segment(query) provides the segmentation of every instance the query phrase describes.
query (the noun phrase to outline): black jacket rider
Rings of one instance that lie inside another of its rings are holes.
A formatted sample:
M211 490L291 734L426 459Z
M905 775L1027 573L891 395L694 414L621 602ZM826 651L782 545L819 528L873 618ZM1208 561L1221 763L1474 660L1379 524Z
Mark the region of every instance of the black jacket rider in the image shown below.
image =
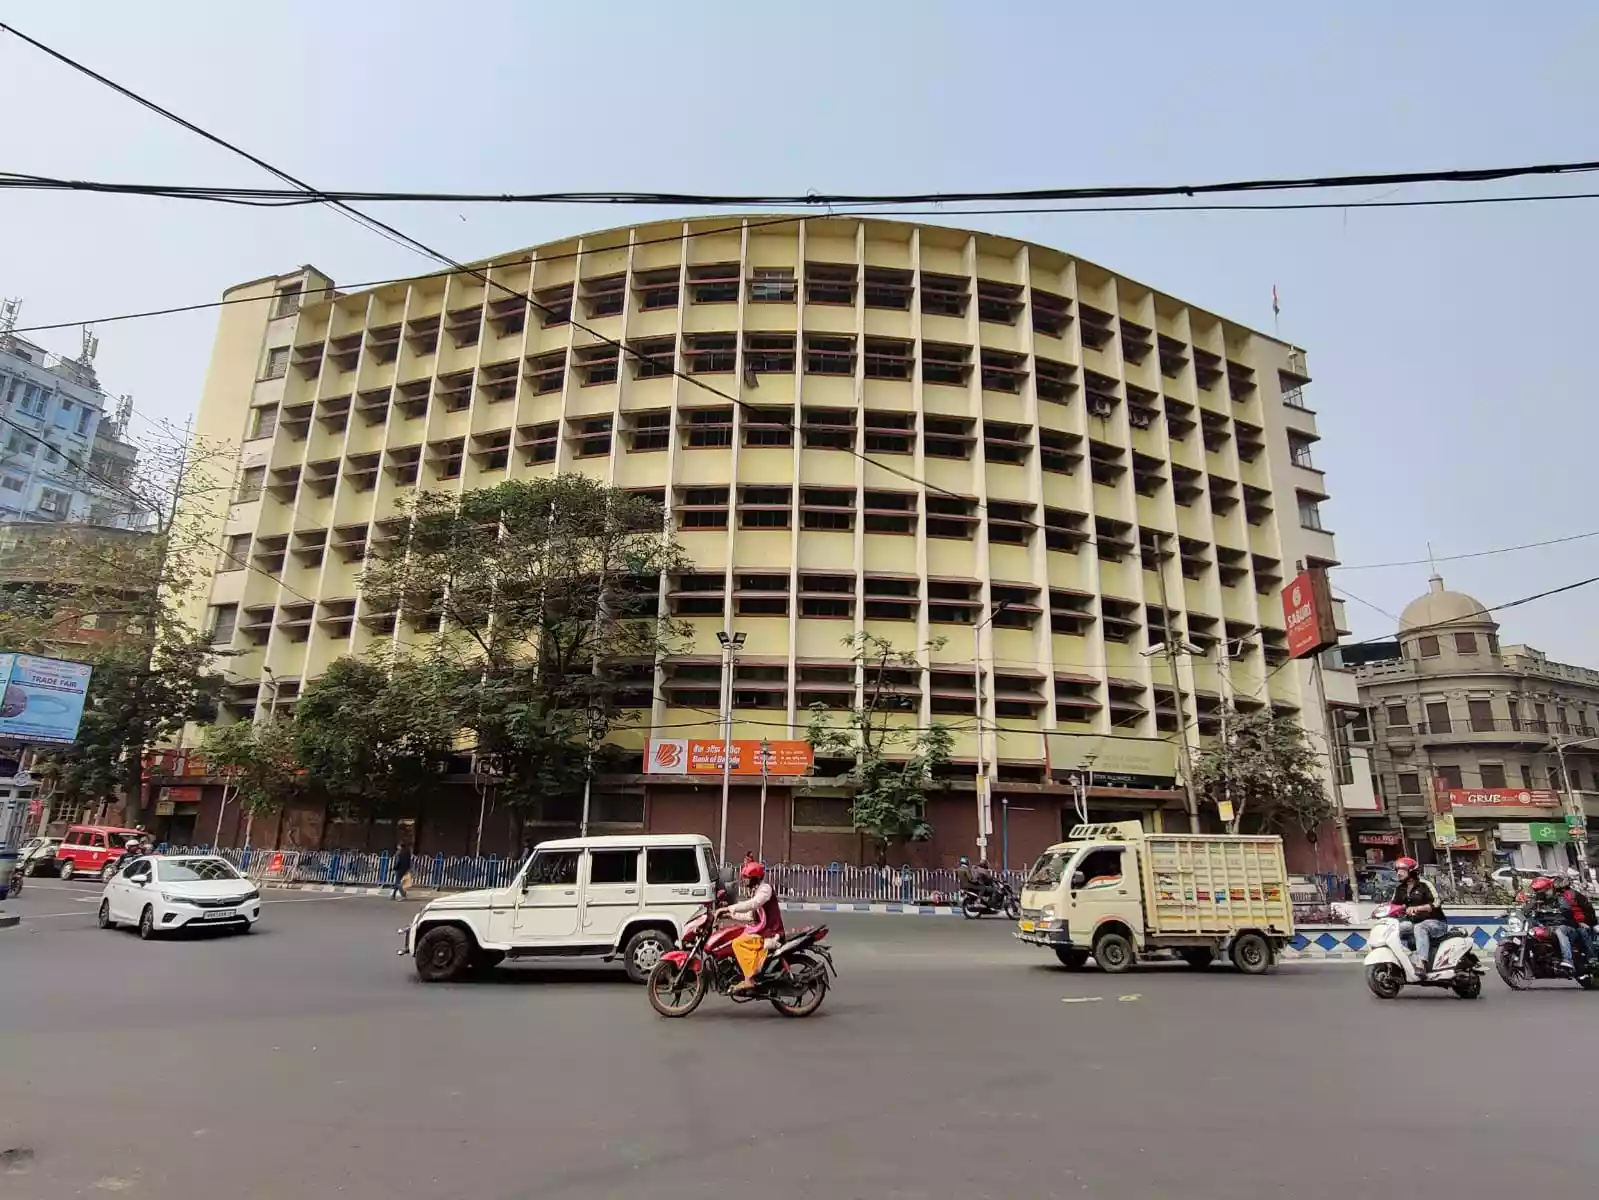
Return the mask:
M1406 920L1419 921L1434 919L1443 919L1445 914L1438 900L1436 892L1431 885L1418 876L1414 875L1395 886L1392 903L1408 908L1424 905L1429 906L1429 911L1416 914L1407 914Z

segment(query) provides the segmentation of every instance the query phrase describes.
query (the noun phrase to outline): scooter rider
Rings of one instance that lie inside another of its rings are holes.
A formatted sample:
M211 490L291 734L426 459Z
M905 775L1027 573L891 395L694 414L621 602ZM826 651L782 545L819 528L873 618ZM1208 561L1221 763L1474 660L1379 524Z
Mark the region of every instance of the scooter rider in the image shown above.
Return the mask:
M1402 857L1393 864L1399 879L1391 902L1402 909L1401 936L1407 931L1412 934L1415 946L1414 959L1416 972L1424 973L1430 960L1433 941L1447 935L1448 929L1443 910L1433 886L1420 877L1417 861L1408 857Z

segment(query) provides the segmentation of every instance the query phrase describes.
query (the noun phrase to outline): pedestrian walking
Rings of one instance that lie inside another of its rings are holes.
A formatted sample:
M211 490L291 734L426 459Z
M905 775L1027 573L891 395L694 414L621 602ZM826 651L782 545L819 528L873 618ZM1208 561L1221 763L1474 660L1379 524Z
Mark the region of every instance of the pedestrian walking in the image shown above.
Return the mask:
M403 842L397 846L392 863L392 882L391 899L407 900L406 886L412 861L411 851Z

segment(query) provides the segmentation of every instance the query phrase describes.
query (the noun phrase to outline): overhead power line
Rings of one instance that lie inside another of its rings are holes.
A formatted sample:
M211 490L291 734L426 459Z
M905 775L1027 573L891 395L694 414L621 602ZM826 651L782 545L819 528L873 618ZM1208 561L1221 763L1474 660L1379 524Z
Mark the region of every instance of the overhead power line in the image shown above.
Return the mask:
M0 187L36 190L72 190L210 200L244 204L372 203L666 205L708 207L807 207L817 211L838 206L899 206L915 204L1032 203L1059 201L1201 196L1433 184L1483 183L1518 178L1564 176L1599 171L1599 161L1554 162L1480 168L1237 180L1190 184L1144 184L898 193L700 193L648 191L453 192L360 189L318 190L314 193L252 155L244 156L293 185L291 189L235 186L121 182L62 178L15 172L0 173ZM8 26L1 26L30 44L204 136L202 130Z
M1349 566L1340 564L1333 569L1340 571L1373 570L1406 566L1427 565L1438 562L1460 561L1567 543L1599 536L1599 529L1577 534L1479 551L1450 555L1433 556L1425 558Z

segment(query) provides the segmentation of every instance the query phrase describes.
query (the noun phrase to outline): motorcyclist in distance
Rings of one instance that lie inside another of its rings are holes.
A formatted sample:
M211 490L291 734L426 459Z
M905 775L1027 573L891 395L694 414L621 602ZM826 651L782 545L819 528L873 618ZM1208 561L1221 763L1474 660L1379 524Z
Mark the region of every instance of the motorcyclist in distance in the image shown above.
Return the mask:
M972 872L972 884L977 893L980 902L986 905L993 903L993 894L994 876L986 858L982 858Z
M1593 916L1591 901L1573 888L1560 886L1553 878L1541 877L1531 883L1532 900L1542 922L1553 930L1560 945L1563 963L1575 974L1576 968L1574 952L1580 946L1587 961L1592 962L1593 947L1589 929Z

